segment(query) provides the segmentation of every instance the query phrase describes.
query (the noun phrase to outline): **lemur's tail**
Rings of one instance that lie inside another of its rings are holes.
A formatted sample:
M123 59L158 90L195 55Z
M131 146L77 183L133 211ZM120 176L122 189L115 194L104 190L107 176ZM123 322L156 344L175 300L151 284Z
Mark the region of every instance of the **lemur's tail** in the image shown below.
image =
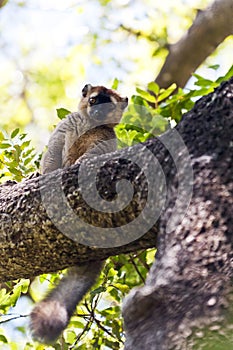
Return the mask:
M70 268L67 274L53 290L40 302L35 306L30 315L30 328L33 339L46 344L51 344L58 338L61 333L67 326L72 315L75 310L76 306L95 282L100 273L103 263L101 262L91 262L87 264Z

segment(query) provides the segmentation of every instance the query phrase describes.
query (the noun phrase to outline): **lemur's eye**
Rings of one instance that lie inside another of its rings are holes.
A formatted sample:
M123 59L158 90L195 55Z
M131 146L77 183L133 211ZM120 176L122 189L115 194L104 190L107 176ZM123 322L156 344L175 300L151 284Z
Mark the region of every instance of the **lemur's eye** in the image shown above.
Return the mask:
M89 100L90 105L94 105L96 102L97 101L95 97L90 97Z

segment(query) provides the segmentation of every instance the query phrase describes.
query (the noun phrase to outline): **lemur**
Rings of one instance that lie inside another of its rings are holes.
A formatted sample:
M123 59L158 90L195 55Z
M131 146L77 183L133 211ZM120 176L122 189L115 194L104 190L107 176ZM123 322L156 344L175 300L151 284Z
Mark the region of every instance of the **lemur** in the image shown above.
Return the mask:
M42 159L42 173L45 174L60 168L68 167L79 162L84 158L95 155L96 146L102 153L109 153L116 150L116 136L113 128L118 124L128 103L127 97L122 97L114 91L103 86L93 86L87 83L82 90L82 96L78 107L78 111L70 114L59 123L51 135L48 145L48 149ZM88 262L87 264L73 267L69 269L67 274L53 290L40 302L35 306L30 315L30 328L32 336L34 339L47 344L53 343L67 326L76 306L95 282L100 272L104 262ZM110 140L112 142L103 142Z

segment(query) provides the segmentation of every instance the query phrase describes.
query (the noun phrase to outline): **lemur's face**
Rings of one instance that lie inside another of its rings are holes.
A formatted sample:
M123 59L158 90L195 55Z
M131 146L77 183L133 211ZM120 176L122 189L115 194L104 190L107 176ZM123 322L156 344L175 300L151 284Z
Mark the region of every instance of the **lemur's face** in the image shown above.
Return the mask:
M118 124L122 116L124 110L128 104L128 98L119 96L114 90L108 89L103 86L93 86L88 84L83 87L82 93L82 98L79 105L79 110L81 110L91 117L92 120L98 123L109 124Z

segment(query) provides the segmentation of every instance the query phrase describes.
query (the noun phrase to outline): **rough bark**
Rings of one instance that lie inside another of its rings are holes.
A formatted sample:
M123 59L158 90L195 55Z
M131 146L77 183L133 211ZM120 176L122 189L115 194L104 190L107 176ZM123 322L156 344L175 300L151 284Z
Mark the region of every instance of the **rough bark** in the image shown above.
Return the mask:
M232 265L233 203L233 77L229 82L225 83L213 93L198 101L192 111L184 116L177 128L188 148L192 160L193 172L193 194L189 207L183 220L171 230L167 230L167 222L170 214L173 209L177 191L178 179L174 167L170 168L169 176L170 186L166 209L161 215L158 239L158 251L155 262L143 287L132 290L124 302L123 313L126 331L126 350L138 350L145 349L150 350L189 349L231 349L233 342L232 324L233 310Z
M232 19L233 15L233 4L232 0L215 0L205 11L198 11L196 18L186 34L175 44L169 46L169 52L165 62L159 74L155 80L161 88L166 88L173 83L176 83L178 87L184 87L191 75L199 66L217 47L225 38L233 33L233 23Z
M147 195L146 186L146 181L142 172L133 165L118 159L119 156L134 154L137 149L115 153L115 157L100 171L99 189L108 200L115 197L116 191L115 183L122 178L128 177L137 189L137 193L131 203L123 212L109 215L91 208L87 205L81 195L78 180L79 164L66 170L59 170L50 174L30 179L17 184L6 184L0 187L0 280L5 281L18 278L26 278L50 271L56 271L80 263L92 260L101 260L110 256L142 249L154 246L157 232L156 226L152 227L150 231L139 239L132 232L132 240L128 235L126 245L121 238L121 231L116 226L125 224L132 219L139 213ZM86 170L86 190L91 192L95 184L91 183L88 175L94 161L90 161ZM92 244L92 237L88 242L89 236L87 221L98 237L97 243ZM106 227L116 227L112 239L106 243ZM58 179L62 176L62 189L66 194L63 199L60 195L61 188ZM69 203L73 209L72 213L67 209L64 198L67 198ZM84 240L84 244L78 244ZM85 245L90 242L91 246Z

